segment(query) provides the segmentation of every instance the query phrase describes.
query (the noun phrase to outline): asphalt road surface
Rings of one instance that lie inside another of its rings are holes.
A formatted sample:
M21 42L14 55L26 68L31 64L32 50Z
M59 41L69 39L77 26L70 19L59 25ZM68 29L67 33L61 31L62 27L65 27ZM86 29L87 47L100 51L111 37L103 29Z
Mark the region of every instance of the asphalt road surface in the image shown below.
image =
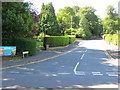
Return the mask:
M107 64L105 62L110 59L106 55L104 51L107 47L108 48L103 40L87 40L80 42L79 46L75 49L71 51L70 52L54 58L41 62L15 67L4 69L0 72L3 75L1 80L2 82L2 86L3 88L8 87L16 87L35 88L118 88L118 67L113 65Z

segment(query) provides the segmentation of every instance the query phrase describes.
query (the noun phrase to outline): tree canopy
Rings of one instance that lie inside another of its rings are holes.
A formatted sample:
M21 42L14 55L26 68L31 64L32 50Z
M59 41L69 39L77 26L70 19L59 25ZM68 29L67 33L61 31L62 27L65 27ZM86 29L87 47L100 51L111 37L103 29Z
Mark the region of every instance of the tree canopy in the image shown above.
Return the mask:
M83 14L88 21L89 23L89 29L92 34L98 36L100 33L100 29L101 31L100 27L101 28L99 24L100 24L100 23L96 14L95 13L96 10L92 7L84 7L80 9L79 14L79 15Z
M16 37L25 37L29 34L31 33L33 21L31 14L30 16L30 11L28 7L29 6L28 3L18 2L3 2L2 5L2 26L3 32L2 30L3 45L7 45L11 44L11 39L15 38Z
M77 16L76 15L76 9L74 12L74 9L68 6L66 7L65 7L62 9L60 9L57 15L57 19L59 23L61 31L63 35L67 32L65 31L71 28L78 28L79 21L79 17ZM78 8L77 7L77 9L78 9Z
M113 6L109 5L107 8L107 16L104 20L103 22L104 24L104 33L107 34L113 34L117 33L118 30L120 30L120 24L118 24L118 21L120 18L119 18L117 13L116 12L115 8Z
M58 23L56 17L54 8L52 4L53 3L48 3L50 4L44 5L43 3L40 15L39 26L39 32L44 32L45 34L54 35L60 35L60 31Z

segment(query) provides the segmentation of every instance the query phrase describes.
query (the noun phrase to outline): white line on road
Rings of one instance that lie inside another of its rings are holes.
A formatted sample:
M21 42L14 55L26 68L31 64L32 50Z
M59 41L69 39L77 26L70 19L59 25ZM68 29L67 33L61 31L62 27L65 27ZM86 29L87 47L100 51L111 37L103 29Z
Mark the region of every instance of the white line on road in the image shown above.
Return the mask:
M87 50L86 48L85 52L81 57L82 60L84 56L87 51Z
M81 45L81 41L78 45L80 46Z
M79 64L79 62L78 62L75 67L74 70L75 76L77 74L76 71L77 67Z
M92 73L95 77L95 75L99 76L97 75L101 76L104 75L100 73L102 72L93 72Z
M87 48L86 51L84 52L87 52Z
M83 58L85 54L84 53L81 57L82 60Z

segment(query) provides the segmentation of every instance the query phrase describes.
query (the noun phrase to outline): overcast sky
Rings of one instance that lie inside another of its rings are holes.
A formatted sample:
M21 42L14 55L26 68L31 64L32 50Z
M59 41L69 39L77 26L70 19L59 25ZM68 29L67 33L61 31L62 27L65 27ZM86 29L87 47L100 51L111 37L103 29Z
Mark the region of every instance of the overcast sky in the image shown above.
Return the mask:
M58 13L58 10L61 8L65 8L63 7L68 6L72 7L76 5L82 8L83 7L88 6L92 6L93 7L97 10L96 14L98 15L103 19L106 15L106 7L109 5L113 5L116 9L117 11L118 9L118 3L120 0L23 0L26 1L30 1L34 4L37 9L38 7L38 11L42 10L41 9L41 7L42 3L47 4L47 3L52 2L55 9L55 12Z

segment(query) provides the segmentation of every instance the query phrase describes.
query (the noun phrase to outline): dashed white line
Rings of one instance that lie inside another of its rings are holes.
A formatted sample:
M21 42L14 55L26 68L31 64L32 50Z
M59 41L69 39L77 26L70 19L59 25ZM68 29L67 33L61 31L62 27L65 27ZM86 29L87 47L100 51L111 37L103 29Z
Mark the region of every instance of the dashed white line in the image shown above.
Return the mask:
M81 57L82 60L83 58L85 54L84 53Z
M79 62L78 62L75 67L74 70L75 76L77 74L76 71L77 67L79 64Z
M76 75L83 75L81 76L85 75L85 72L81 71L76 71Z
M95 75L99 76L97 75L101 76L104 75L100 73L102 72L93 72L92 73L95 77Z
M85 52L81 57L82 60L84 56L87 51L87 50L86 48Z
M87 48L86 51L84 52L87 52Z

